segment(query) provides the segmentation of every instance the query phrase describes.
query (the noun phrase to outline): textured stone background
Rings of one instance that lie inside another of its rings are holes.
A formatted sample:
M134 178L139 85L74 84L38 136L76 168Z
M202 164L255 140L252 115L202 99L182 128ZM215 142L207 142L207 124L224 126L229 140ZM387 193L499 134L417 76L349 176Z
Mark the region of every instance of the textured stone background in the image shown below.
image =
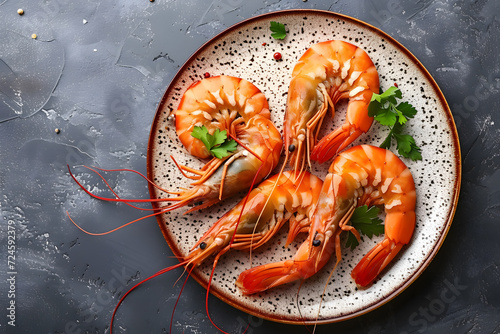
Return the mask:
M499 27L500 2L493 0L464 1L328 0L251 0L120 1L68 0L19 1L5 0L0 3L0 245L0 333L109 333L109 320L118 297L135 283L162 268L175 263L154 219L142 222L140 228L123 230L106 237L88 237L72 226L65 211L96 227L107 224L115 226L141 214L124 206L94 201L77 188L67 175L66 164L131 168L145 173L148 135L156 107L166 87L184 61L203 43L232 24L259 14L282 9L307 8L327 10L349 15L378 27L407 47L425 66L440 86L452 110L461 142L463 169L461 195L454 222L442 248L424 274L399 296L376 311L343 323L319 326L315 333L347 332L362 333L500 333L500 247L498 242L500 210L500 146L498 94L500 90ZM115 333L168 333L170 316L181 285L172 286L180 272L151 281L129 297L116 323ZM229 306L215 298L210 298L210 313L215 322L230 333L240 333L250 323L247 333L309 333L305 327L279 324L252 317ZM194 280L189 280L179 302L173 324L175 333L217 333L205 314L204 291ZM110 180L123 197L148 197L147 187L142 180L115 174ZM9 297L8 236L9 223L16 232L15 298ZM9 300L15 300L16 327L8 326ZM24 16L17 15L17 8L24 8Z

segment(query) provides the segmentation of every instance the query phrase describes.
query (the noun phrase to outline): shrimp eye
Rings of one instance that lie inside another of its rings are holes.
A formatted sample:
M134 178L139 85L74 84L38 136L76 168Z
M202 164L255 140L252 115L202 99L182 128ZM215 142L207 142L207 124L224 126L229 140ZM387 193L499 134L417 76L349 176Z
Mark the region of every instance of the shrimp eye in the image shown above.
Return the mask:
M204 250L206 248L207 244L205 242L201 242L199 246L200 248L200 249Z
M314 241L313 239L312 245L315 247L317 247L321 245L321 240L315 239Z
M295 149L296 148L294 144L290 144L288 148L289 152L293 152Z

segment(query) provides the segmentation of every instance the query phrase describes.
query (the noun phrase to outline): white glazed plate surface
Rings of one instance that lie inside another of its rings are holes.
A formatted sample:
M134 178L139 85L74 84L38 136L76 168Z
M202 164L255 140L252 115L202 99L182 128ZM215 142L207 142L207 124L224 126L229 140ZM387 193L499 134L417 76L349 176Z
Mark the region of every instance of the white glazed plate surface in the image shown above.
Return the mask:
M177 139L174 120L167 117L176 109L184 91L207 72L213 76L222 74L243 78L255 84L267 97L274 122L281 131L291 73L299 57L313 44L323 41L337 39L347 41L364 49L377 67L383 91L396 82L403 93L403 98L418 109L417 116L406 124L406 131L411 134L422 149L423 160L415 162L408 159L403 159L413 174L417 192L417 224L411 243L407 245L369 289L358 289L350 276L350 272L359 261L383 236L366 239L354 250L344 247L341 262L328 281L335 258L316 275L304 282L297 297L299 282L288 284L260 294L244 297L235 285L238 274L252 266L291 258L305 236L300 237L285 250L286 227L266 245L253 252L230 251L222 257L216 269L210 291L228 303L249 313L271 320L290 323L318 322L325 323L343 320L368 312L393 298L414 281L428 265L440 247L451 224L458 198L461 170L458 137L449 107L435 82L418 60L390 36L360 21L333 13L313 10L292 10L266 14L239 23L210 40L191 57L176 75L161 101L151 130L148 154L148 176L161 187L174 190L180 187L188 187L190 181L183 177L169 157L171 155L180 163L196 168L201 167L204 162L190 156ZM183 208L157 217L166 239L176 256L184 256L210 226L242 198L241 196L195 213L183 215ZM374 123L369 132L358 139L354 144L380 145L388 131ZM328 116L324 123L325 133L343 124L346 104L340 103L334 121ZM211 259L193 271L194 278L206 287L212 266ZM286 24L288 35L283 41L273 39L269 28L271 20ZM324 180L329 163L322 166L314 165L311 171ZM151 198L165 197L165 194L150 187ZM283 58L280 62L273 59L274 52L280 52ZM327 282L326 293L321 303L321 294Z

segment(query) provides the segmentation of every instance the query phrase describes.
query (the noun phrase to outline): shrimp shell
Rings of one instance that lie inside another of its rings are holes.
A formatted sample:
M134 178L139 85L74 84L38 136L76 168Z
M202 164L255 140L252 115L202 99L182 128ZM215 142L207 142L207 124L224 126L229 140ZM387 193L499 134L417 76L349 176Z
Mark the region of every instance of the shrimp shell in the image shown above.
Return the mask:
M289 90L284 125L284 134L287 159L294 170L300 171L305 168L306 162L310 165L310 159L325 162L352 143L357 137L368 130L373 122L373 118L368 116L368 105L373 93L379 93L379 80L377 70L368 55L360 48L347 42L336 40L332 40L319 43L312 46L303 54L293 69ZM318 142L317 138L324 117L329 109L334 113L335 104L342 99L348 99L345 125L331 133Z
M271 120L267 101L263 93L251 83L243 79L229 76L215 76L196 82L186 90L175 113L177 133L181 142L189 153L200 158L207 158L211 155L204 143L191 135L195 126L205 126L211 135L216 130L225 131L233 138L238 141L238 147L233 154L222 159L214 158L204 165L199 171L186 166L178 166L182 170L196 175L187 177L195 180L188 189L176 192L172 191L167 193L175 195L164 200L178 202L162 208L165 212L194 203L200 203L188 211L198 210L209 206L223 199L250 188L252 184L256 184L269 175L279 162L282 146L282 138L277 128Z
M368 145L359 145L339 154L334 160L324 181L322 190L314 211L310 219L311 223L307 240L300 246L293 260L261 265L247 270L241 273L236 283L245 295L263 291L273 287L300 279L307 279L327 264L331 256L335 253L337 259L335 267L341 259L340 235L342 231L352 231L359 239L359 233L348 223L355 207L363 205L384 205L386 215L385 220L385 239L375 246L359 263L352 272L352 276L358 285L366 286L372 282L391 261L405 244L409 243L415 227L415 211L416 195L414 182L410 171L398 157L388 150Z
M321 190L323 181L309 172L305 172L297 178L290 172L285 172L280 174L276 174L265 180L250 192L247 197L239 202L215 223L210 228L193 247L184 260L193 265L198 265L212 254L217 254L217 258L230 249L255 249L267 242L289 220L290 226L286 246L295 239L298 233L307 231L309 224L309 219Z

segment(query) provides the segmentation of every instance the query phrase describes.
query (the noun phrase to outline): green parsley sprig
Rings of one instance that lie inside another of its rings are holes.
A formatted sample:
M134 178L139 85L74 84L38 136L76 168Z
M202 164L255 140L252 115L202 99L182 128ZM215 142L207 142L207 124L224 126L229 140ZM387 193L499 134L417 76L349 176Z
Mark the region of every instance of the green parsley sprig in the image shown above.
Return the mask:
M215 157L219 159L229 156L232 152L236 150L237 146L236 141L227 138L227 134L226 130L221 131L218 129L215 130L213 135L209 134L208 129L204 126L195 126L191 134L191 136L198 139L202 141L210 153Z
M397 99L402 99L402 94L398 87L392 86L381 94L373 94L368 109L368 114L381 124L390 127L389 134L379 147L390 149L392 143L392 139L396 139L398 153L402 156L414 160L422 160L421 150L416 144L414 138L410 135L402 133L404 124L418 112L409 102L402 102L398 104Z
M384 226L381 219L378 216L380 212L379 208L375 206L369 208L365 205L356 208L353 213L350 220L351 224L359 233L367 236L371 239L374 235L378 236L384 233ZM352 232L349 232L346 244L346 247L351 247L351 251L360 244Z
M273 21L271 21L270 24L270 29L272 32L271 36L276 39L281 40L285 38L287 33L286 30L285 25L281 23Z

